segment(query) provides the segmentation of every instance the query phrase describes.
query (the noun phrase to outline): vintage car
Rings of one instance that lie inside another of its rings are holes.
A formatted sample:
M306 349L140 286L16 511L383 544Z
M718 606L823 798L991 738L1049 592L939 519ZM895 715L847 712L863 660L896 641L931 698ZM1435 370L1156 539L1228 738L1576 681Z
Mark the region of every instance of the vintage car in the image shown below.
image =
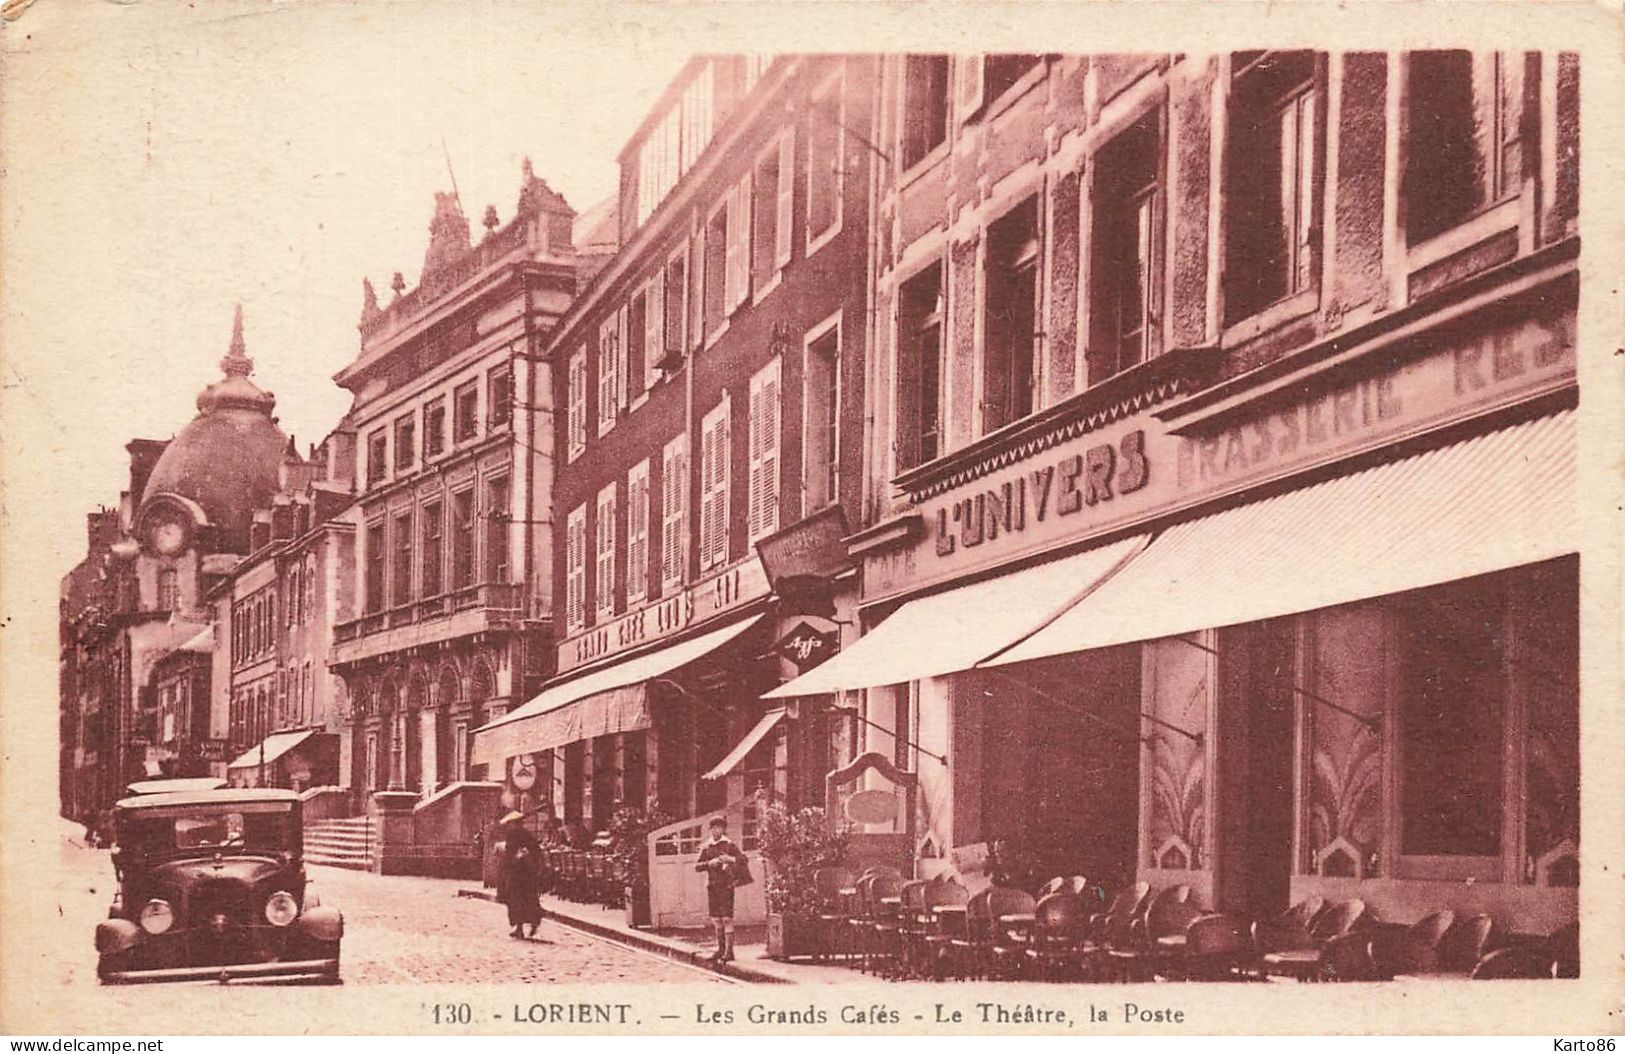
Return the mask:
M343 919L338 909L320 904L308 885L303 863L301 801L291 790L261 788L159 792L128 797L115 804L113 864L118 887L108 918L97 925L98 976L106 983L182 980L338 980Z

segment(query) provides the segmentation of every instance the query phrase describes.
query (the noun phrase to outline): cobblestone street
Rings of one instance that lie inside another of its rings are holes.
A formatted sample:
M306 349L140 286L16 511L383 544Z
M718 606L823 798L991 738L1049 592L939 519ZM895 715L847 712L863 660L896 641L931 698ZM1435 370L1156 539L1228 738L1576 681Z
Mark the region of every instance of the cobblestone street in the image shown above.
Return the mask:
M310 866L311 883L324 902L344 912L343 978L346 985L434 983L559 984L729 983L715 974L589 935L551 921L544 922L534 941L510 938L501 905L455 895L468 882L401 876L380 876L349 870ZM64 879L55 908L63 929L60 939L38 949L40 965L72 985L96 985L93 927L104 916L114 888L108 854L66 843L61 851Z

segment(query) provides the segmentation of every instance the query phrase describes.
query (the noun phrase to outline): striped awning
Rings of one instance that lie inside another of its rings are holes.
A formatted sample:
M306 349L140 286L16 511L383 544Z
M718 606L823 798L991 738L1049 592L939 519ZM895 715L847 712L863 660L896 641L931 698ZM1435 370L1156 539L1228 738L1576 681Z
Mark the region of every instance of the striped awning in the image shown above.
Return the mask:
M981 666L1000 665L1298 613L1434 585L1577 553L1580 528L1576 508L1577 435L1575 411L1564 411L1168 528L1137 558L1045 628Z
M1148 537L1141 535L1010 573L909 601L843 651L803 675L765 694L763 698L797 697L902 683L967 670L1034 632L1107 580L1145 547Z
M744 760L774 729L785 716L786 711L782 708L776 708L766 712L758 722L722 760L703 775L701 779L710 780L721 779L732 773Z
M498 764L510 757L549 749L596 736L647 729L651 722L647 694L647 683L689 664L725 645L757 624L763 616L757 615L734 622L719 629L627 659L550 686L521 707L474 731L472 757L475 764Z

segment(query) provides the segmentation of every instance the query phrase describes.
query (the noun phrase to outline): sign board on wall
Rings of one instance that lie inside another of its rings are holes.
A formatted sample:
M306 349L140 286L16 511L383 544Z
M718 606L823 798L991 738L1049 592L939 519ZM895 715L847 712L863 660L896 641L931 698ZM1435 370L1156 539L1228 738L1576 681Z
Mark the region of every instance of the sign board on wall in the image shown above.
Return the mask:
M1228 414L1173 431L1152 415L1136 416L1055 445L917 503L924 531L905 546L865 554L862 598L867 603L1124 528L1177 509L1352 456L1569 386L1576 370L1573 314L1564 312L1455 338L1417 356L1297 387Z
M619 618L569 638L559 645L558 672L563 673L582 665L670 636L767 594L768 584L760 559L753 556L669 597L657 600Z

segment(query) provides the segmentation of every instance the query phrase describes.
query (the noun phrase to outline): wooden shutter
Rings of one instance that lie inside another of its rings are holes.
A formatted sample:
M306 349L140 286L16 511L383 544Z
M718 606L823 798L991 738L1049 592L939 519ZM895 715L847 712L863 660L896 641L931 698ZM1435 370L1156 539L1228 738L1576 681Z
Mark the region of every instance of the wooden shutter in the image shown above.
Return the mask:
M958 71L958 80L956 98L956 111L959 119L963 120L976 111L982 103L983 91L984 55L961 55L956 60Z
M778 523L780 440L780 360L776 359L753 377L751 382L748 449L749 457L749 489L747 518L749 537L752 541L777 529Z
M604 435L614 424L620 404L620 370L621 354L618 348L621 317L618 313L600 323L598 350L598 435Z
M783 268L789 261L792 254L793 197L795 168L794 163L794 132L792 128L782 136L779 143L774 259L776 267Z
M585 547L585 505L578 507L570 513L567 522L566 567L566 619L568 628L581 627L584 623Z
M615 505L615 492L613 483L600 492L597 504L595 584L598 611L603 614L612 613L614 606Z
M746 298L749 286L751 207L751 177L747 174L730 192L726 203L725 309L729 314Z
M648 548L649 478L649 462L645 460L634 466L628 477L627 488L627 560L625 577L628 602L643 599L647 593L649 554Z
M704 323L705 249L707 239L703 230L700 235L691 239L689 246L689 258L686 274L689 296L688 310L689 348L698 348L704 341Z
M705 419L702 426L701 504L701 568L710 568L725 561L728 555L729 441L728 401L726 397Z
M659 374L655 364L664 356L664 324L666 275L663 268L649 284L645 297L644 372L642 383L643 390L651 389Z
M579 349L570 357L568 371L568 446L572 457L584 448L586 439L586 366L584 350Z
M686 558L686 497L688 492L687 435L682 435L668 443L663 451L662 472L662 582L664 586L679 586L683 583Z

